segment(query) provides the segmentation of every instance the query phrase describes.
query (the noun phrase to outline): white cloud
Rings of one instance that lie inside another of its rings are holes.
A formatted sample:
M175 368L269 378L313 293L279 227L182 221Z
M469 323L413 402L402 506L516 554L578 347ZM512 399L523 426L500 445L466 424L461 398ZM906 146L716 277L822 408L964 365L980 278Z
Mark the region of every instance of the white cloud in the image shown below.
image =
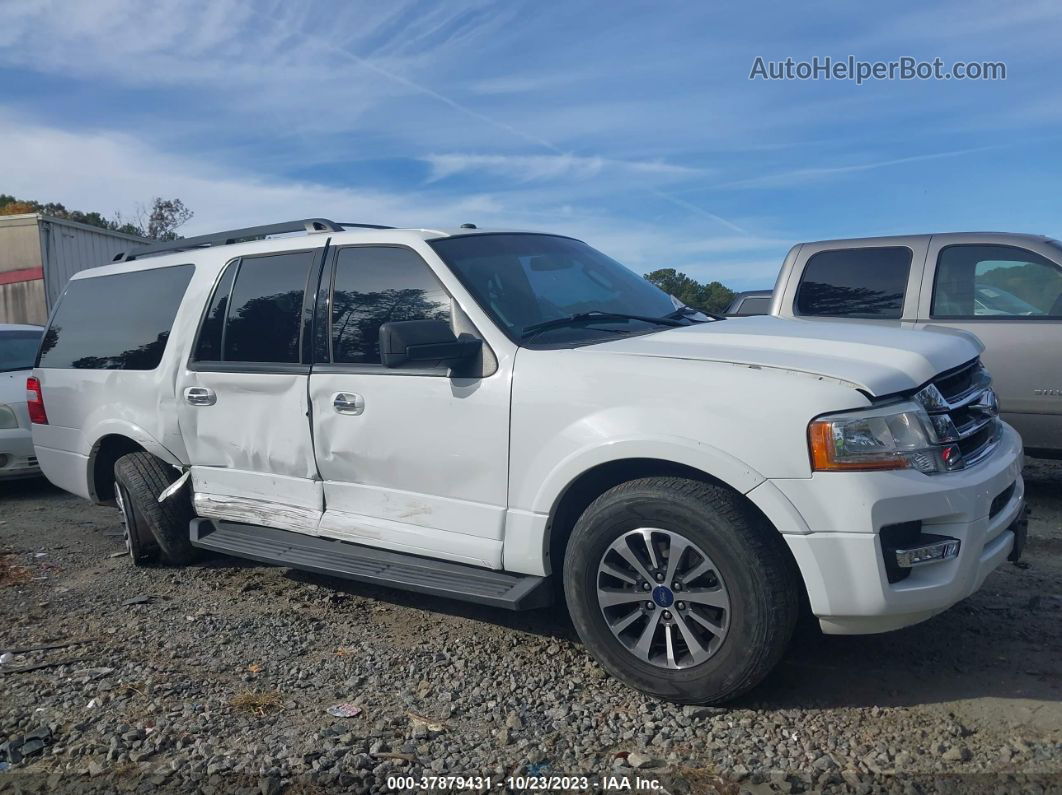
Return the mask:
M876 161L837 166L805 168L766 175L714 185L713 188L772 188L787 187L814 182L838 176L917 162L957 157L1003 148L1006 145L993 145Z
M127 215L154 196L179 197L197 213L181 233L188 235L296 218L322 216L341 221L420 227L455 226L468 220L487 227L549 231L583 239L639 272L665 267L685 268L695 264L701 278L721 278L711 260L727 261L732 253L778 249L777 262L787 247L772 239L730 235L715 238L705 235L703 220L686 215L663 222L619 218L598 207L596 202L565 204L555 201L567 191L498 194L427 191L419 184L392 191L335 187L312 182L264 178L189 157L164 153L125 133L106 131L72 133L0 114L0 136L6 151L18 154L0 161L0 187L16 196L63 203L68 207L110 215L117 211Z
M411 193L339 188L310 182L270 179L222 168L190 158L161 153L128 134L96 131L78 134L0 117L0 139L9 153L18 153L0 162L0 183L8 193L46 201L59 201L72 208L99 211L106 215L119 211L126 215L155 196L180 197L197 215L182 232L191 234L300 217L327 216L340 220L401 225L454 225L464 220L501 212L499 204L488 194L457 196L432 201Z
M431 166L430 180L435 181L466 172L484 172L498 176L524 181L564 178L586 179L600 176L608 172L625 176L643 176L669 179L705 176L706 172L697 169L655 161L636 161L618 160L600 157L585 157L568 154L546 155L503 155L451 153L426 155L423 160Z

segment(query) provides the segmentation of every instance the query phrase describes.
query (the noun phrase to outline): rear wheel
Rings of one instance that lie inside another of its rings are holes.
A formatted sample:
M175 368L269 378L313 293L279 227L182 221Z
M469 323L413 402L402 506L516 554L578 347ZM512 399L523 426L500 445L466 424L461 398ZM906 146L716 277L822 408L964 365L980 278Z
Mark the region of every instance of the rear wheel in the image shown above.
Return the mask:
M672 476L629 481L601 495L580 517L569 540L564 566L564 587L574 625L591 653L618 679L650 695L684 703L720 703L737 697L760 682L783 655L797 618L800 593L796 576L778 532L736 494L719 486Z
M182 565L192 562L196 556L196 550L189 541L189 526L194 514L187 485L160 504L157 497L180 476L175 469L149 453L140 452L124 455L115 464L115 495L126 531L126 544L134 563L141 566L156 560L173 565Z

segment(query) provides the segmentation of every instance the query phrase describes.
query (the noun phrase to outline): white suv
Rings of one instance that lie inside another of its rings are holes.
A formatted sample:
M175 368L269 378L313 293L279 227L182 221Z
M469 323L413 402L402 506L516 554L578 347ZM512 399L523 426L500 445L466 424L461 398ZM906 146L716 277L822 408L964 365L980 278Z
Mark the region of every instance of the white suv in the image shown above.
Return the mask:
M708 703L729 700L756 684L781 657L805 599L827 633L887 631L928 618L975 591L992 569L1020 554L1025 532L1020 438L1000 420L974 336L766 317L720 320L691 310L592 247L565 236L501 231L387 229L313 219L189 239L131 252L117 263L76 273L55 310L28 388L37 457L50 480L73 493L121 508L133 562L187 563L201 549L512 609L540 607L562 597L586 646L614 676L647 693L681 702ZM937 441L951 424L966 430L959 444Z

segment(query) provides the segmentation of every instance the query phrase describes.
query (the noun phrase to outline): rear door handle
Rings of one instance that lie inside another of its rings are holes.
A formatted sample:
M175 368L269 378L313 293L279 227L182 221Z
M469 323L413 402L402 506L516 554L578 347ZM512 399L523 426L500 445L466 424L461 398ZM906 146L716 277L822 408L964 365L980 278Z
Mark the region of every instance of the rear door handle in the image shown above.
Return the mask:
M359 415L363 413L365 406L364 398L360 394L339 392L333 396L333 405L334 409L337 413L351 415Z
M184 392L186 402L193 406L213 406L217 401L217 397L215 392L211 389L203 387L187 387Z

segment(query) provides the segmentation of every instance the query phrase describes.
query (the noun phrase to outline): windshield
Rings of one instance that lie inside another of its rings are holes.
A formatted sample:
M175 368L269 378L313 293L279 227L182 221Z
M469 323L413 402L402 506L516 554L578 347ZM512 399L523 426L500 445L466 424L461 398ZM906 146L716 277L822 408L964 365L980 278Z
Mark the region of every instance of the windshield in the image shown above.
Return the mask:
M620 334L646 333L677 324L653 322L659 318L675 317L679 302L614 260L578 240L538 234L480 234L431 241L432 247L458 276L480 304L512 339L528 344L577 344L614 338ZM550 320L573 319L571 323L550 324ZM603 314L602 318L585 317L589 313ZM696 315L686 322L696 322Z
M20 330L18 331L0 331L0 372L33 369L38 348L43 331Z

